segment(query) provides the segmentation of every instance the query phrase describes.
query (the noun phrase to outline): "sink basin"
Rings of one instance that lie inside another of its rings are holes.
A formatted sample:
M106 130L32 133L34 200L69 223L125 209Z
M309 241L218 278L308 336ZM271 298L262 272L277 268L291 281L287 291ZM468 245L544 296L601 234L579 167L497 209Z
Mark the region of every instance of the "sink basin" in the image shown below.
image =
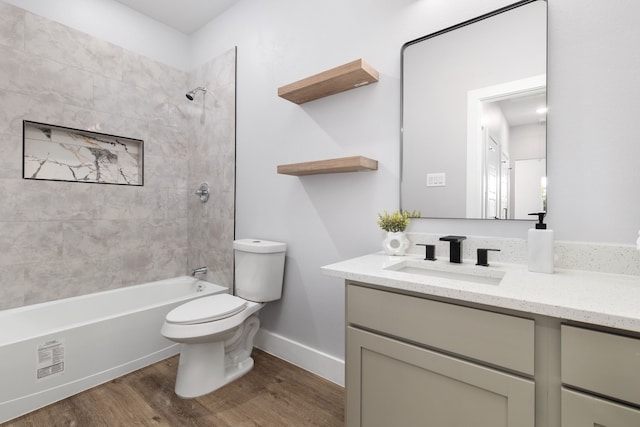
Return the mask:
M482 284L495 285L499 285L504 276L504 272L492 270L487 270L483 267L469 268L465 266L459 268L464 268L472 271L452 271L449 269L444 269L442 265L438 265L430 264L430 261L404 261L384 269L405 273L452 280Z

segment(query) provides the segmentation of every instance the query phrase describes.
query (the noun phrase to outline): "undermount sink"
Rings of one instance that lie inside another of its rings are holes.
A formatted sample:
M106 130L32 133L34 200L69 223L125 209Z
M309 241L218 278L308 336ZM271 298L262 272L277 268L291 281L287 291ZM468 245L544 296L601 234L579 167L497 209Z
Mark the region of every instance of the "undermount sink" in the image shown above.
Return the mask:
M460 272L449 269L444 269L442 265L430 264L430 261L422 261L408 260L387 267L384 269L399 272L452 280L482 284L499 285L504 276L504 272L492 270L484 270L484 267L474 267L476 268L461 267L471 271Z

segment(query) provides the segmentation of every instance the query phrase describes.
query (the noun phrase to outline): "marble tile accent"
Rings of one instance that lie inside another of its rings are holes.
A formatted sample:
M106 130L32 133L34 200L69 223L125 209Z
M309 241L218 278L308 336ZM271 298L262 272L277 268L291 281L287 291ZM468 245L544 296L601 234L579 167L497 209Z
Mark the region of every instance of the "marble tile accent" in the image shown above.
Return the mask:
M87 132L38 123L25 122L24 131L24 178L33 179L54 180L132 185L142 185L143 158L143 141L127 138Z

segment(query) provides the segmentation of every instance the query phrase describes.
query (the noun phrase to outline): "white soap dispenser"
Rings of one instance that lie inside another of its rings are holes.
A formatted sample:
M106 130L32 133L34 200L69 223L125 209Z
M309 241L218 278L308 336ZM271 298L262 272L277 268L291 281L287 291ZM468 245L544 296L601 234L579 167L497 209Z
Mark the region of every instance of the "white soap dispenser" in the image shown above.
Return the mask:
M553 230L549 230L544 222L546 212L530 213L529 215L538 215L538 222L534 228L528 230L528 270L532 272L549 273L554 273L554 234Z

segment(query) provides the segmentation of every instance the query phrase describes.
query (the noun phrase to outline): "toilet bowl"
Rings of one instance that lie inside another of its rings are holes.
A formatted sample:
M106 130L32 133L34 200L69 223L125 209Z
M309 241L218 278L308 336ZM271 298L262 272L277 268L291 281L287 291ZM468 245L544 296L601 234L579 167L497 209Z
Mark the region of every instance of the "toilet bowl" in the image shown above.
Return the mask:
M175 391L178 396L185 398L194 398L211 392L240 377L250 371L254 364L251 354L254 338L260 325L257 313L267 302L281 298L286 245L282 243L252 239L234 240L234 250L236 285L236 295L222 294L200 298L177 307L167 314L161 332L165 338L181 344L180 355Z

